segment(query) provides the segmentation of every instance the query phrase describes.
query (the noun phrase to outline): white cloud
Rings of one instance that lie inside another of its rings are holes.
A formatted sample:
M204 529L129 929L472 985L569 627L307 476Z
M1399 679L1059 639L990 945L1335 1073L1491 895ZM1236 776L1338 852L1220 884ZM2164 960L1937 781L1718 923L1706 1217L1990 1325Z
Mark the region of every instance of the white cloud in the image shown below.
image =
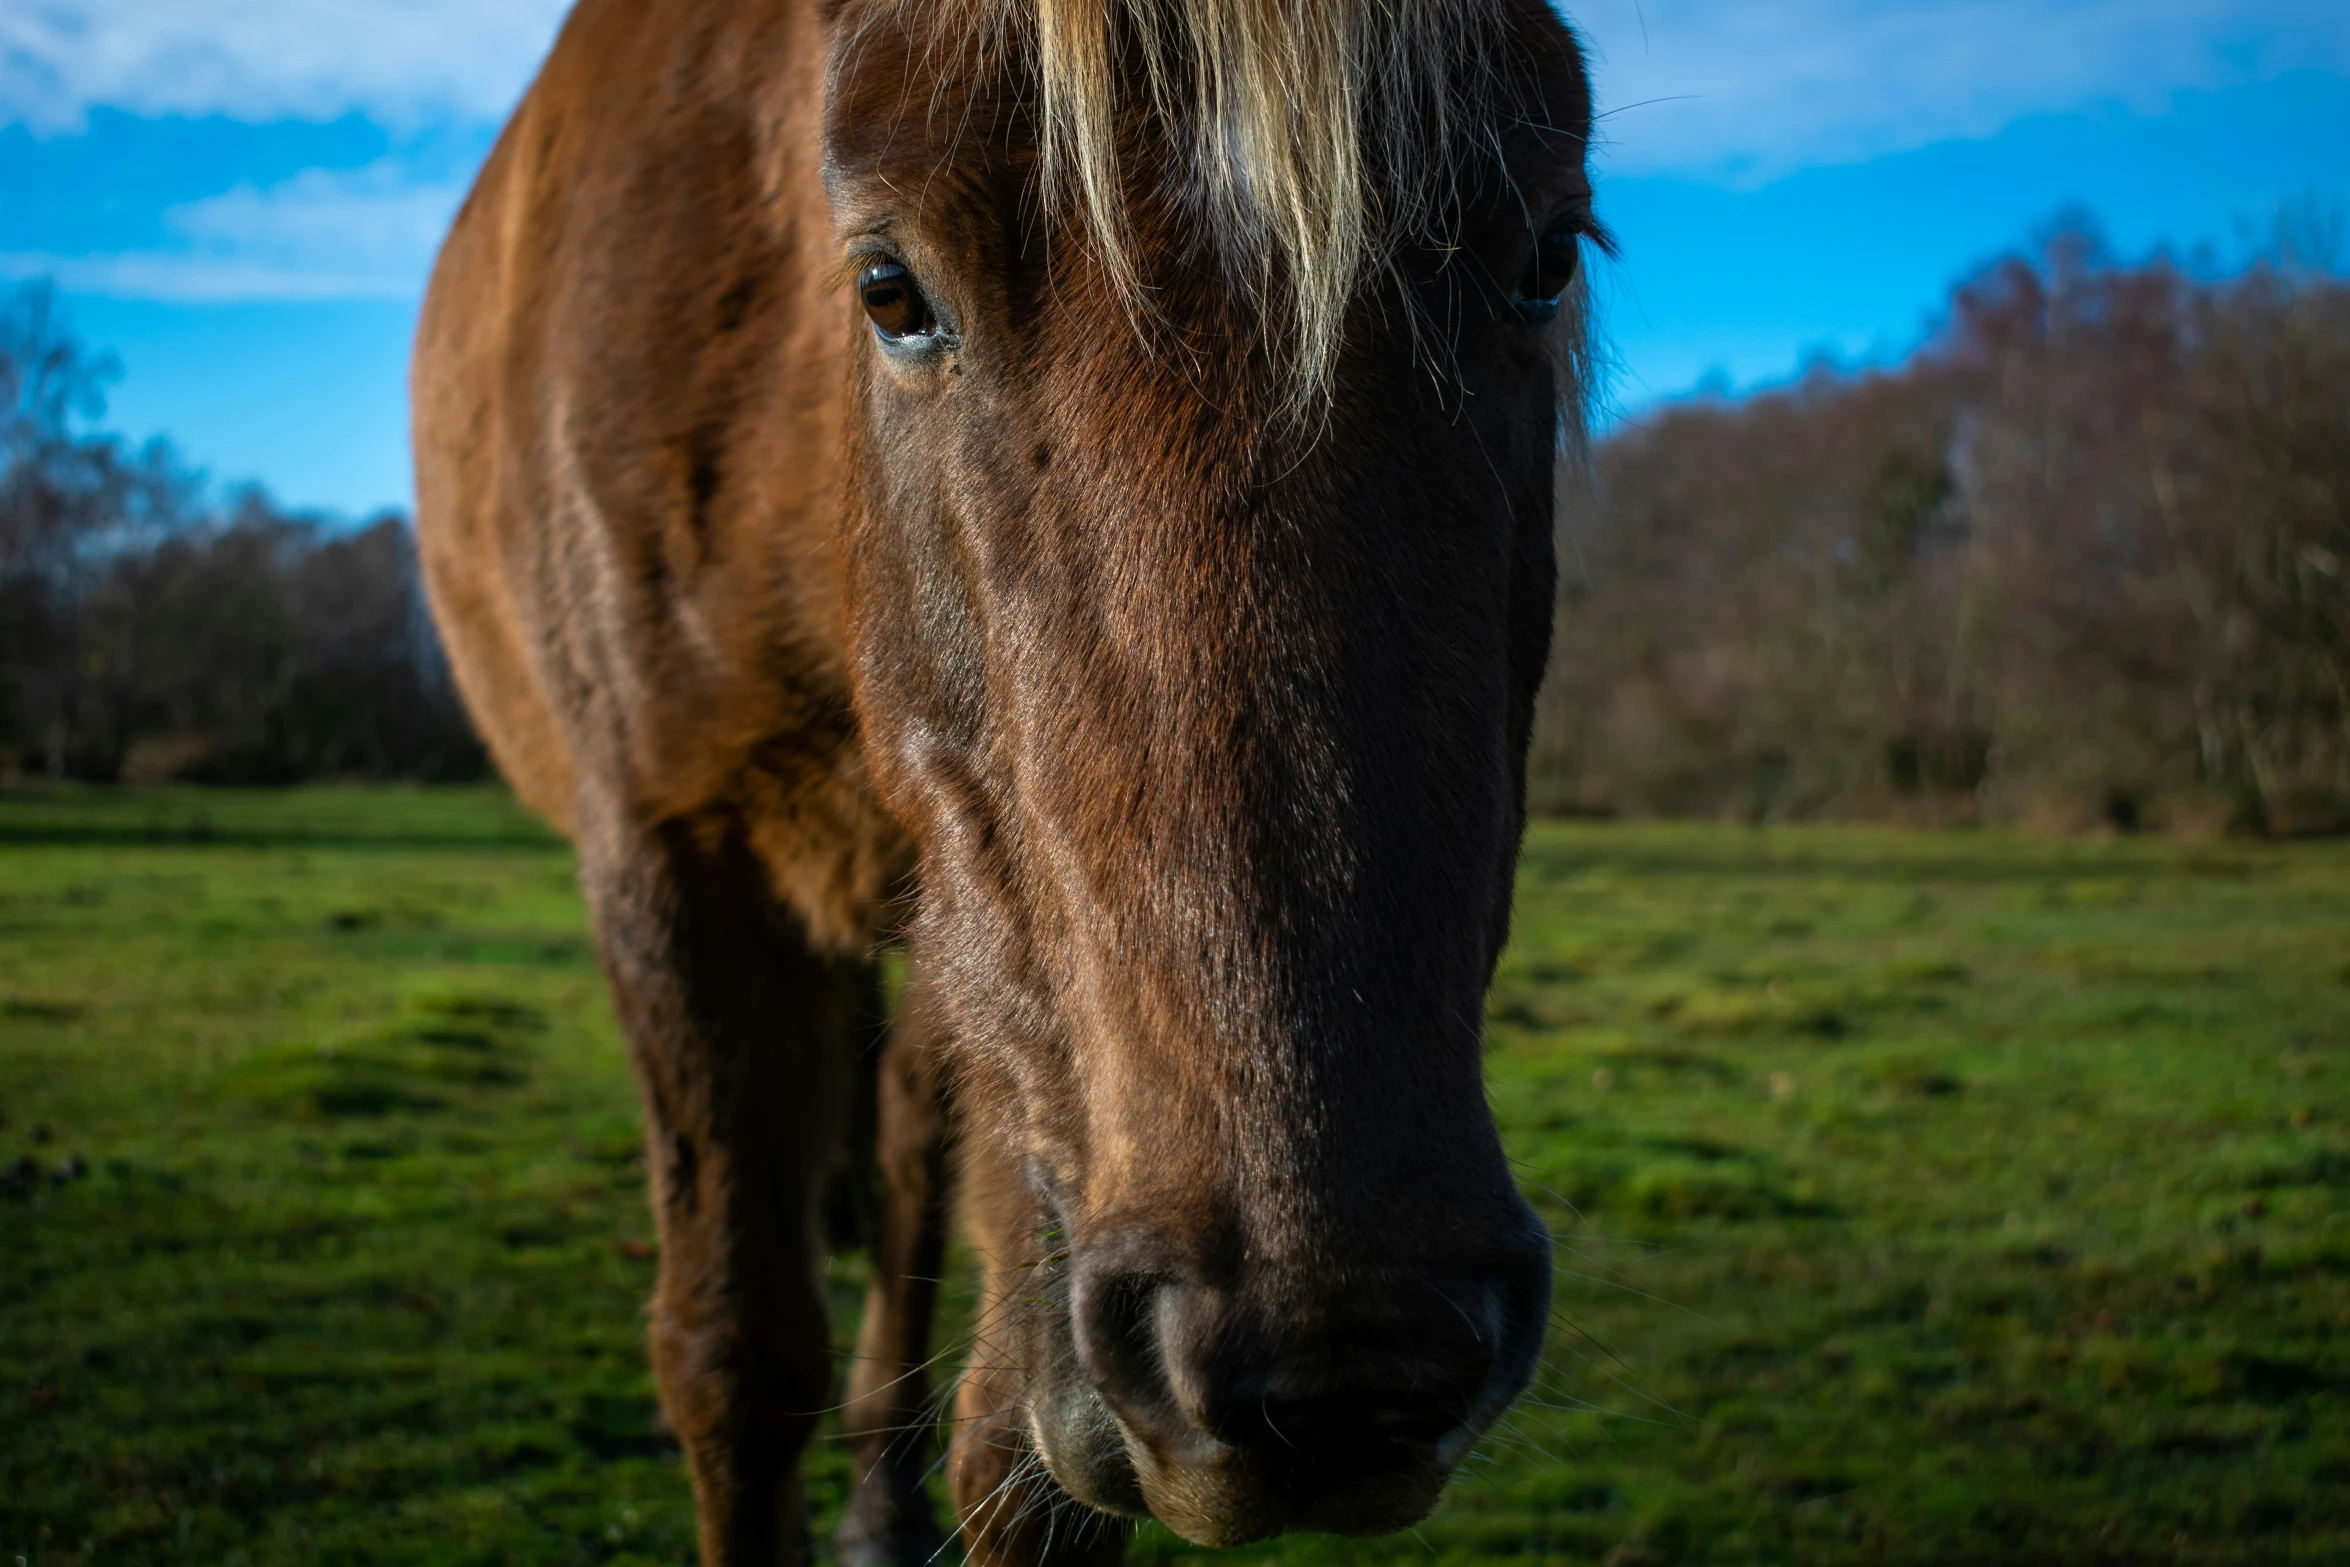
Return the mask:
M459 186L404 184L398 166L389 163L354 172L309 171L267 190L248 186L166 211L164 225L180 242L168 248L77 256L0 252L0 277L51 277L70 291L178 301L350 298L406 299L419 294L438 243L463 196Z
M2350 6L2336 0L1594 0L1558 0L1597 46L1600 88L1619 170L1761 175L1813 162L1850 160L1950 136L1984 134L2021 115L2113 104L2149 110L2182 88L2228 86L2300 64L2350 70ZM426 114L494 121L513 103L558 28L568 0L0 0L0 121L67 129L95 104L150 114L216 112L249 119L363 110L399 121Z
M1949 138L1984 135L2027 115L2118 107L2141 112L2159 110L2180 90L2238 85L2298 67L2350 70L2350 6L2334 0L1774 0L1558 0L1591 44L1611 170L1756 181L1811 164L1853 161Z
M204 304L259 300L286 301L408 298L416 292L413 280L391 281L378 276L322 272L282 267L259 261L204 258L164 250L72 256L22 251L0 253L0 279L15 281L47 280L70 292L133 299Z
M245 119L334 116L356 108L399 121L428 114L494 120L512 105L556 33L568 0L7 0L0 4L0 123L26 123L44 131L72 129L94 105L147 114L222 114Z
M266 190L249 186L165 212L165 224L200 252L217 255L265 255L286 266L336 267L360 273L420 278L464 194L458 186L403 184L399 166L388 163L349 173L310 170Z
M1611 173L1661 173L1751 184L1806 165L1857 160L1951 137L1986 134L2024 115L2107 107L2155 111L2182 89L2231 86L2302 65L2350 71L2350 4L2325 0L1560 0L1592 45ZM142 114L217 113L250 120L364 111L392 124L495 122L518 96L559 25L567 0L0 0L0 121L64 131L100 104ZM71 289L159 298L415 297L460 191L384 165L350 174L313 171L266 189L246 187L166 213L167 246L111 255L0 254L0 275L51 274Z

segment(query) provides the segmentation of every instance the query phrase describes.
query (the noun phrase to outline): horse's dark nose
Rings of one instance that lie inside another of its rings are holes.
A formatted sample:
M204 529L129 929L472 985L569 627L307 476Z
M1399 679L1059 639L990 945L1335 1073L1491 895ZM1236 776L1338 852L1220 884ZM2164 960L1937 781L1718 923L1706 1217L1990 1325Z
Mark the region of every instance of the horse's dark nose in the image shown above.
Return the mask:
M1335 1287L1277 1273L1214 1284L1182 1266L1153 1265L1132 1242L1102 1247L1102 1267L1079 1264L1074 1326L1080 1358L1103 1401L1158 1463L1185 1466L1237 1458L1298 1511L1297 1524L1314 1514L1316 1496L1380 1473L1419 1474L1451 1467L1464 1443L1522 1386L1532 1368L1547 1315L1548 1245L1526 1244L1480 1268L1371 1268Z

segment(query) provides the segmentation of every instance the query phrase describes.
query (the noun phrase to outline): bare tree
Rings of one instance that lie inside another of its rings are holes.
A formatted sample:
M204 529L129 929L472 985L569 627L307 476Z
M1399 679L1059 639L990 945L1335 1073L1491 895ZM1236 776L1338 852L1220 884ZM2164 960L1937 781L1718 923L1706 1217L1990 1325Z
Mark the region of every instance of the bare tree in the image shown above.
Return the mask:
M336 775L469 777L485 770L424 614L410 535L396 516L354 530L281 512L259 488L239 489L217 505L164 443L133 452L94 428L114 364L86 353L61 323L48 290L35 287L0 305L0 776L13 769L105 781L131 774L257 783Z
M1850 375L1821 367L1782 392L1677 404L1604 443L1589 500L1564 520L1577 557L1538 735L1536 797L1551 809L2107 819L2127 826L2156 811L2199 810L2291 832L2350 822L2350 288L2286 250L2228 280L2200 280L2167 263L2118 266L2078 228L1959 287L1939 336L1899 369Z

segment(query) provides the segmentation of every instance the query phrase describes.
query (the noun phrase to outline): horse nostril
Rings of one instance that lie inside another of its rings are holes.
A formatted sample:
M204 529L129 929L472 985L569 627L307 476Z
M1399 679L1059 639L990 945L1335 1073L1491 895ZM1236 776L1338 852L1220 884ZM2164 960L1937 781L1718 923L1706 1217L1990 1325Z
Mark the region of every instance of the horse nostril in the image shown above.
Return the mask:
M1323 1318L1322 1330L1303 1338L1280 1322L1280 1311L1237 1304L1228 1296L1160 1271L1081 1274L1072 1302L1078 1356L1094 1389L1132 1434L1172 1452L1194 1449L1203 1440L1249 1453L1285 1472L1391 1455L1401 1463L1410 1451L1432 1449L1473 1417L1496 1365L1492 1326L1450 1306L1450 1294L1425 1283L1401 1291L1411 1304L1373 1310L1354 1320Z
M1204 1465L1238 1457L1261 1482L1295 1498L1325 1494L1370 1474L1415 1475L1449 1468L1461 1445L1525 1385L1547 1319L1548 1247L1514 1246L1470 1269L1395 1267L1342 1281L1301 1273L1267 1273L1220 1287L1133 1235L1110 1235L1080 1254L1070 1303L1072 1335L1083 1375L1132 1448L1161 1465Z
M1089 1275L1081 1272L1071 1301L1078 1355L1088 1377L1111 1408L1131 1425L1155 1425L1172 1412L1172 1396L1161 1347L1157 1321L1160 1298L1171 1282L1161 1275L1137 1271Z

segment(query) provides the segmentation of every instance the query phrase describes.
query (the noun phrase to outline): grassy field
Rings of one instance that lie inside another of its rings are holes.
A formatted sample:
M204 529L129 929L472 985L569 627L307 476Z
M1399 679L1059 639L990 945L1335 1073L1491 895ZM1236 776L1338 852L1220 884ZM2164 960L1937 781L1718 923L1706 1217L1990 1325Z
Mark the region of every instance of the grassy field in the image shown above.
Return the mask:
M1546 1375L1428 1524L1392 1542L1285 1541L1227 1554L1242 1562L2350 1563L2350 850L1735 828L1542 826L1524 863L1517 938L1491 1002L1493 1098L1527 1188L1560 1235L1560 1324ZM632 1092L592 960L566 852L496 793L0 794L0 1563L682 1563L692 1534L681 1466L656 1428L640 1333L652 1267ZM814 1457L819 1507L837 1509L845 1457L828 1441ZM1135 1558L1206 1563L1210 1555L1148 1530ZM860 1265L833 1267L844 1336Z

